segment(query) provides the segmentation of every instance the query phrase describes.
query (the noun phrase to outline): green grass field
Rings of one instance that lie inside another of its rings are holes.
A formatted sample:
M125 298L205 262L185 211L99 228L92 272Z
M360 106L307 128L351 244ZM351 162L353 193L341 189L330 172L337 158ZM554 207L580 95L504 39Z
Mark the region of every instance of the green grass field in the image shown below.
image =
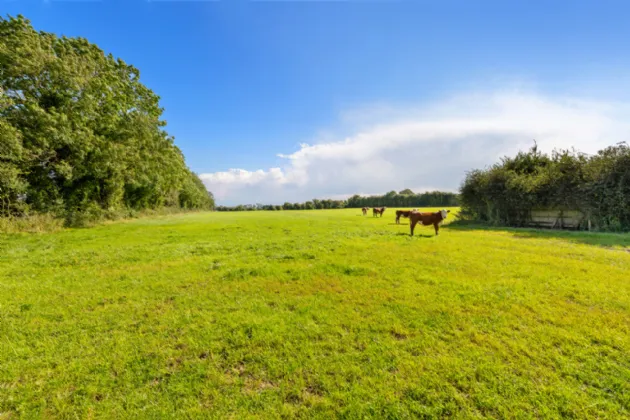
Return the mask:
M420 227L411 239L407 219L396 227L392 208L380 219L361 215L360 210L257 212L188 214L137 220L47 234L0 235L0 418L232 418L261 417L343 418L480 417L511 418L629 418L630 412L630 235L587 234L445 226L436 238L432 227Z

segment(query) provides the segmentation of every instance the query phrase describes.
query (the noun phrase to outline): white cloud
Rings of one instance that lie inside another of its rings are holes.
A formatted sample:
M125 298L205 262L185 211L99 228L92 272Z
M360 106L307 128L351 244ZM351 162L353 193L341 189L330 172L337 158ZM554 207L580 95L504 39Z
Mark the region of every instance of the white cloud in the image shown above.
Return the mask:
M221 204L250 203L278 203L328 197L344 197L364 191L379 193L407 188L417 191L437 189L456 191L467 170L492 164L501 157L529 148L535 138L542 151L574 147L582 152L591 153L619 141L628 140L630 107L625 103L612 103L572 98L556 98L521 92L499 92L499 93L463 95L424 107L399 109L391 106L370 107L346 113L343 119L356 125L354 134L342 139L332 140L330 135L312 145L303 144L293 153L277 155L287 160L282 168L252 171L237 169L221 172L201 174L201 179Z

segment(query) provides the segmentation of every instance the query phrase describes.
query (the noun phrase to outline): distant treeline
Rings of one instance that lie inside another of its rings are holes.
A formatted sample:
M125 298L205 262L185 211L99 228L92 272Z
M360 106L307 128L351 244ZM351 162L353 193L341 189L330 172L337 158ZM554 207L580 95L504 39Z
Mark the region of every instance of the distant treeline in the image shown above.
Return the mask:
M546 209L563 210L579 210L597 229L613 231L630 231L630 147L624 142L602 150L592 157L573 150L554 151L551 155L541 153L535 145L527 152L520 152L514 157L506 157L492 167L482 170L474 170L468 173L460 190L462 210L460 216L469 219L510 226L524 226L530 221L532 210Z
M319 200L315 199L302 203L292 203L286 202L282 205L270 205L256 204L232 206L217 206L216 211L250 211L265 210L269 211L292 210L331 209L373 207L455 207L459 205L457 195L453 193L436 191L417 194L408 189L400 192L392 191L384 195L378 196L364 196L355 195L347 200Z
M268 211L291 210L301 210L324 209L338 209L346 207L346 201L342 200L332 200L328 199L322 200L315 199L302 203L292 203L286 202L282 205L272 205L254 204L231 206L217 206L216 211L251 211L264 210Z
M77 224L86 219L95 219L120 212L168 207L194 209L208 209L214 206L213 199L197 176L188 169L182 153L165 130L158 96L141 83L138 69L106 53L83 38L69 38L35 30L26 18L0 18L0 217L45 213L65 218L68 224Z
M416 194L408 188L399 192L391 191L384 195L380 196L363 196L355 195L347 200L347 207L356 208L371 207L455 207L459 205L458 197L456 193L436 191L420 193Z

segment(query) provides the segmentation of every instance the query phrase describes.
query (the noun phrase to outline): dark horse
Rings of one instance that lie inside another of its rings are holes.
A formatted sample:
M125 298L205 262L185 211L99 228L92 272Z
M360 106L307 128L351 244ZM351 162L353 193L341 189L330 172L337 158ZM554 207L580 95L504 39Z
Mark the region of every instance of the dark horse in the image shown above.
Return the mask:
M438 236L439 226L446 217L450 210L443 209L437 212L429 212L423 213L411 211L409 216L410 224L411 236L413 236L416 224L421 223L425 226L433 224L435 232Z
M367 213L369 209L369 207L363 207L362 210L363 215L365 216Z
M380 208L375 207L374 209L373 207L373 217L375 217L380 214L380 216L381 218L383 214L386 209L386 207L382 207Z
M401 210L397 210L396 213L396 224L399 224L400 222L400 218L402 217L409 218L410 213L413 212L417 211L417 209L413 209L412 211Z

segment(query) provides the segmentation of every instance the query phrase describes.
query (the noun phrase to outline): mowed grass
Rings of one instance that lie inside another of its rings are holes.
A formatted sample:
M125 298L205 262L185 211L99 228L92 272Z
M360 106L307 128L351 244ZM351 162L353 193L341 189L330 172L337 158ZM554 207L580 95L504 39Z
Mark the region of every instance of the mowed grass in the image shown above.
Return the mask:
M619 418L630 416L630 235L562 233L444 226L436 238L432 227L420 227L411 239L407 219L395 226L393 209L387 209L383 218L363 217L359 210L350 210L188 214L125 222L52 234L0 235L0 418L282 418L392 418L431 417L558 418Z

